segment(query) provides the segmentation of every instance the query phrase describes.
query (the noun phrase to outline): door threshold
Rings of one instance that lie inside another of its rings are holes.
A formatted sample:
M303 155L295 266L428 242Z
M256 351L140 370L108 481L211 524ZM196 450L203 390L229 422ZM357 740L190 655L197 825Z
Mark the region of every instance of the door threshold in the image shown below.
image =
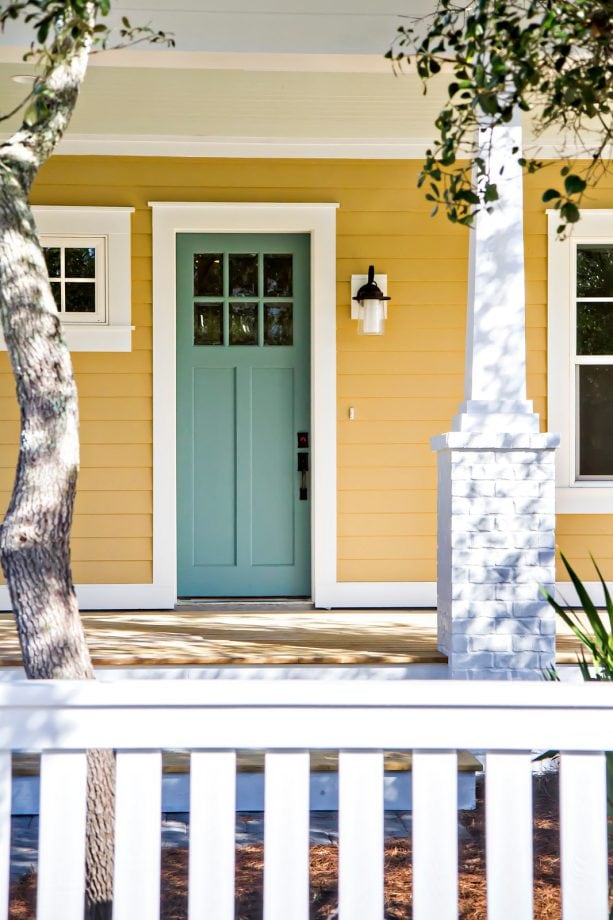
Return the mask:
M213 610L218 611L253 612L274 610L293 611L307 611L315 609L312 600L308 598L284 598L280 597L266 598L262 597L252 598L231 598L227 597L211 598L192 597L194 598L178 598L175 609L180 610Z

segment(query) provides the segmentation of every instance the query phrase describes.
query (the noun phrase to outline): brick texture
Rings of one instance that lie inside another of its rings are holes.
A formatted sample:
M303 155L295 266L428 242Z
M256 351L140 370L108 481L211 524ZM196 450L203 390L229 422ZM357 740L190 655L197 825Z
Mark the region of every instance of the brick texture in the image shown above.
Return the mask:
M438 583L439 587L438 612L439 647L449 656L450 677L472 679L542 679L544 670L555 662L555 615L542 595L542 586L553 592L555 581L555 450L543 439L543 447L538 447L538 437L530 436L527 447L477 449L448 447L438 450Z

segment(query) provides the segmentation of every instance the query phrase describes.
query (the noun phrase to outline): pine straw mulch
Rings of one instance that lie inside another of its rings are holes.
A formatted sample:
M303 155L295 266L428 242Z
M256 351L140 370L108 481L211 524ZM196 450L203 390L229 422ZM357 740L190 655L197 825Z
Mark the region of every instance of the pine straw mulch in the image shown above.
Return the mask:
M534 778L534 864L535 886L534 920L558 920L561 916L560 891L558 777L556 773L547 773ZM459 857L460 920L486 920L485 861L485 815L483 785L479 784L476 811L460 812L460 822L468 832L469 839L461 843ZM408 920L412 917L411 892L411 841L391 840L385 844L385 920ZM332 845L317 845L310 848L311 888L311 920L335 920L337 913L337 848ZM261 845L241 846L237 851L236 882L236 920L262 920L262 890L263 850ZM186 849L166 848L162 856L162 920L185 920L187 916L187 853ZM11 888L10 920L35 920L36 873L28 873Z

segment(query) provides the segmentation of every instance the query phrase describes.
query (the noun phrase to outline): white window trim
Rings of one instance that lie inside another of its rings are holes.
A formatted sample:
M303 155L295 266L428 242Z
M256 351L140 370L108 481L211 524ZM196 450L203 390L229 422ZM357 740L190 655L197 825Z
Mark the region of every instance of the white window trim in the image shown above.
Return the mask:
M135 208L128 207L59 206L33 206L32 210L40 237L60 239L66 244L71 238L96 237L105 239L106 261L104 287L106 297L105 322L93 322L89 320L81 322L70 321L63 324L64 336L71 351L103 352L120 351L131 351L131 333L134 328L131 324L131 230L130 217ZM7 350L4 340L0 335L0 350Z
M575 479L576 438L575 373L574 350L575 325L574 296L574 252L576 243L595 243L613 240L613 208L581 211L581 219L561 241L557 236L556 229L560 222L559 211L548 210L548 429L560 434L561 440L556 462L556 512L564 514L613 514L613 481Z

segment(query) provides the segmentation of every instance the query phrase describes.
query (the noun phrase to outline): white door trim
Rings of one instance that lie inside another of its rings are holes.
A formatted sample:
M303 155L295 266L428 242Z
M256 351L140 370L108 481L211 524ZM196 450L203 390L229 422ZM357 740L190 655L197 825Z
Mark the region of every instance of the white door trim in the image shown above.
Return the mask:
M150 202L153 214L153 584L168 595L168 606L174 606L177 596L176 483L176 233L309 233L311 240L311 417L312 503L311 507L312 591L315 605L336 586L336 211L336 203L298 204L262 203Z

